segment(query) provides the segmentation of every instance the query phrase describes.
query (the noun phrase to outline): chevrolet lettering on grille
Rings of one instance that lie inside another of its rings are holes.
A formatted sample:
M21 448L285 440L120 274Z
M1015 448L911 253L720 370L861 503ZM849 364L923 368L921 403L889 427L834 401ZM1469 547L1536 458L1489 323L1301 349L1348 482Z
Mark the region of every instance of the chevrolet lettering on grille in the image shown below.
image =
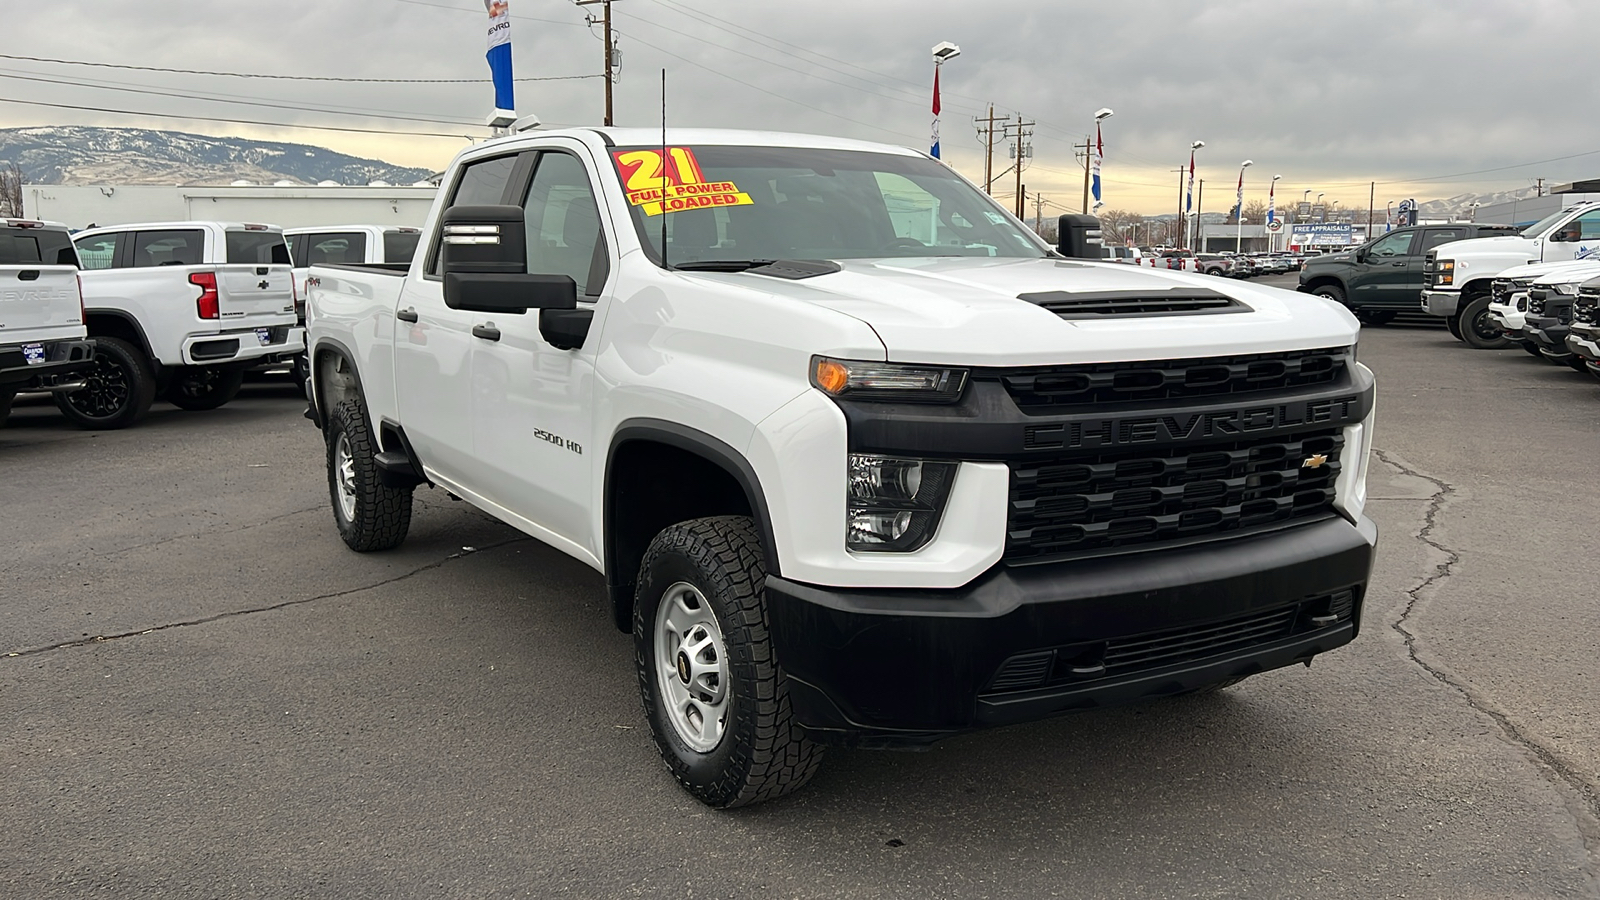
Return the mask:
M1330 425L1354 420L1360 408L1360 397L1352 395L1329 399L1213 412L1183 413L1122 419L1111 418L1026 427L1022 447L1027 450L1100 448L1151 443L1169 443L1243 435L1311 424Z

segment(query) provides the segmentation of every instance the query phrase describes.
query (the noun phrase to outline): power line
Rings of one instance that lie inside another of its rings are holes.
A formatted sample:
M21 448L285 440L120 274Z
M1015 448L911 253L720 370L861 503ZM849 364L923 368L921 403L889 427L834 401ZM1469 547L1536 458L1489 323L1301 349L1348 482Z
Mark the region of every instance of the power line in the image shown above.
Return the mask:
M293 81L353 83L402 84L485 84L491 81L487 78L426 79L422 78L368 78L247 73L144 66L8 54L0 54L0 59L160 73ZM582 75L520 77L514 80L521 82L577 80L605 77L599 74Z
M416 117L401 113L390 114L384 111L364 112L348 109L311 107L304 104L275 103L261 100L237 99L201 96L150 89L68 81L38 76L15 74L0 69L0 78L53 84L97 90L104 90L230 104L299 111L314 111L368 118L436 124L468 125L475 126L480 124L471 120L439 119Z
M293 129L302 129L340 132L442 138L471 141L475 139L472 135L442 133L401 131L322 125L300 124L190 115L149 112L101 107L22 100L10 98L0 98L1 103L132 116L199 121Z

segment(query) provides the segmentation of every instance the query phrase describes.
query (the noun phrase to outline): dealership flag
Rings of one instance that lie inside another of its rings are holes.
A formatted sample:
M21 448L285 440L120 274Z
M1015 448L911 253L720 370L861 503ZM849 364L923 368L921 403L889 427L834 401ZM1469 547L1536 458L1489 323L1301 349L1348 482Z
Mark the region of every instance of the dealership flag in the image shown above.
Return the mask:
M1269 188L1269 201L1267 215L1267 222L1270 224L1275 222L1275 180Z
M1234 214L1236 222L1242 220L1242 202L1243 180L1244 170L1241 168L1236 195L1236 204Z
M487 58L490 67L495 94L496 114L504 113L513 118L515 113L509 8L509 0L484 0L490 21L487 36L488 45Z
M1103 159L1103 142L1098 121L1096 125L1096 144L1092 164L1091 178L1092 182L1092 194L1097 206L1101 203L1102 196L1101 185L1101 167Z
M939 82L939 67L936 65L933 89L932 107L931 154L936 159L940 158L940 135L939 118L941 110Z
M1192 212L1195 177L1195 151L1191 150L1191 159L1189 167L1187 192L1185 202L1185 212L1186 216Z

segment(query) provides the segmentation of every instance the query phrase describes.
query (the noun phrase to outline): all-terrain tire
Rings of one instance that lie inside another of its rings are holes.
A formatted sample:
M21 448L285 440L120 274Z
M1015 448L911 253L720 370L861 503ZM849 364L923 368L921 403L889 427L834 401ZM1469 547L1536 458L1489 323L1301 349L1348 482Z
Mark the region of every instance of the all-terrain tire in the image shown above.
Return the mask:
M342 400L330 411L325 432L330 498L336 526L341 538L353 551L366 552L393 549L405 540L411 519L413 489L389 487L381 483L375 457L379 449L369 427L364 403L358 398Z
M237 396L243 384L244 369L236 367L185 367L174 374L164 394L165 399L181 409L192 411L201 411L219 408Z
M80 427L98 430L121 429L136 423L149 411L156 394L156 382L150 362L142 350L125 340L112 337L95 336L94 364L85 374L87 386L77 391L54 393L54 399L62 414Z
M760 534L749 517L714 517L683 522L664 529L650 542L640 569L633 620L637 670L642 701L656 745L673 776L692 795L713 808L733 808L777 798L806 785L821 763L825 747L811 740L793 718L786 689L772 649L764 596L765 572ZM725 712L718 742L704 751L693 748L668 709L665 681L675 666L664 671L657 656L671 620L658 615L671 590L686 592L696 602L705 601L722 641L726 664Z
M0 391L0 427L4 426L9 416L15 395L14 393L7 391Z
M1488 309L1491 299L1489 293L1478 293L1466 302L1461 311L1459 327L1460 339L1470 347L1483 350L1504 348L1510 345L1510 340L1488 319Z

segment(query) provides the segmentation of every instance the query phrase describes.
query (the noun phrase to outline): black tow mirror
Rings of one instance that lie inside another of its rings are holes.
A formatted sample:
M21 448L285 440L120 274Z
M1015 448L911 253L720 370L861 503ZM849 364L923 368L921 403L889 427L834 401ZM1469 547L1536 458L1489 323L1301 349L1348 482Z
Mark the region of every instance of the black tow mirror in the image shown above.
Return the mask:
M1070 258L1103 260L1101 224L1097 217L1081 214L1065 214L1058 218L1058 252L1063 256Z
M445 210L442 223L441 267L446 305L452 308L480 312L521 314L530 309L576 309L578 293L574 279L565 275L528 274L526 228L522 207L507 205L492 206L458 206Z

